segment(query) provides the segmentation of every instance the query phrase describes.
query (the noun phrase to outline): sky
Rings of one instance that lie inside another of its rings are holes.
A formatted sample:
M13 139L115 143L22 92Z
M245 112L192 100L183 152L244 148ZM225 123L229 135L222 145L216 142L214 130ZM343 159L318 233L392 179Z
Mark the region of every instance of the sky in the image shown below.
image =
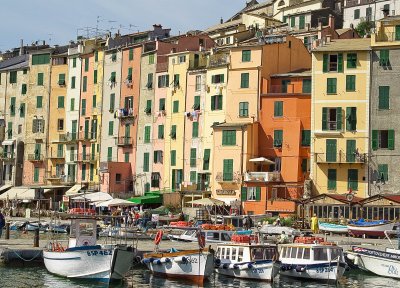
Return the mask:
M189 30L203 30L218 23L222 17L225 21L245 6L246 0L62 0L16 0L4 2L1 7L0 34L0 51L4 51L14 47L20 47L20 39L24 39L24 44L30 44L36 41L46 41L46 43L62 45L67 43L71 40L76 40L77 35L85 35L88 29L94 31L98 26L99 32L108 30L115 34L119 28L121 35L139 31L151 30L153 24L161 24L165 28L171 28L171 34L176 35L184 33Z

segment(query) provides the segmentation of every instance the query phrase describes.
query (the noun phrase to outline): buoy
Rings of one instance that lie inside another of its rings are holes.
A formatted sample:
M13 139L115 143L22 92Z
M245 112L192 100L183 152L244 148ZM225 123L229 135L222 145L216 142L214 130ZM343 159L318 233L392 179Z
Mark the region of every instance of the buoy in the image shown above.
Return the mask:
M187 263L187 258L184 256L179 256L181 257L176 257L174 258L174 262L179 263Z
M157 246L161 241L162 240L163 232L162 230L159 230L156 235L154 242Z

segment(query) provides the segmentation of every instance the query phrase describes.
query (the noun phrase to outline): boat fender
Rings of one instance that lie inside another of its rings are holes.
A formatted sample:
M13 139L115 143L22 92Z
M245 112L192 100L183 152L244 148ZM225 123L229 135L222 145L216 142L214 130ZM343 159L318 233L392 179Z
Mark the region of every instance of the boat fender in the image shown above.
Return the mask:
M357 267L359 264L360 257L356 256L355 255L354 263Z
M133 263L137 264L142 262L142 260L140 256L136 256L133 260Z
M144 258L142 261L143 264L146 264L151 263L155 260L152 258Z
M154 243L157 245L159 245L159 244L161 241L163 236L163 232L162 230L158 230L158 231L155 237Z
M219 267L221 264L221 260L217 258L217 260L216 258L214 262L216 267Z
M357 256L352 254L347 254L347 258L350 260L354 261Z
M237 264L229 264L229 269L235 269L239 268Z
M181 263L187 263L187 258L184 256L180 256L182 257L176 257L174 258L174 262Z
M153 264L160 265L162 264L161 259L158 259L154 261Z
M279 268L283 271L286 271L287 269L285 265L283 265Z
M171 261L171 259L166 257L164 257L160 259L160 263L170 263Z
M253 268L253 264L251 263L248 263L244 264L240 266L240 270L244 270Z
M295 270L297 271L295 272L303 272L307 269L303 266L296 266Z
M229 268L229 264L227 263L226 263L222 265L223 270L224 269L228 269Z

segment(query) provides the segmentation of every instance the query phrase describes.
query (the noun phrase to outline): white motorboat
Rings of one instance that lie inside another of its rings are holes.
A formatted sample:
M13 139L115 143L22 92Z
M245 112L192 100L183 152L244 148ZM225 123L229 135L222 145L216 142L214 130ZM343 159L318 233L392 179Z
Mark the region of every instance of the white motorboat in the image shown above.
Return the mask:
M279 259L276 263L279 268L280 275L298 278L317 280L336 281L341 278L347 266L344 257L342 248L332 243L327 242L323 242L323 238L313 237L299 237L295 243L281 245Z
M217 245L215 265L216 266L215 271L220 274L232 277L250 279L254 280L273 281L279 270L275 267L274 262L278 257L277 246L272 244L267 244L251 243L252 241L247 240L246 236L239 235L234 237L235 242L219 244ZM235 238L239 238L240 240L235 239ZM244 237L241 239L238 237Z
M384 251L362 247L357 246L353 246L351 251L348 251L346 256L349 260L353 261L356 266L363 270L371 272L380 276L395 278L400 279L400 249L395 249L391 241L390 237L388 237L389 232L385 230L385 234L389 240L392 245L392 248L386 248Z
M55 241L49 243L47 248L43 252L44 264L49 272L61 276L69 278L89 279L104 282L108 282L111 280L121 280L130 269L135 255L135 249L126 245L98 245L96 242L96 219L82 218L71 219L71 231L68 246L64 247L61 242Z
M344 234L348 233L348 229L347 225L343 225L331 223L323 222L319 222L319 230L326 232L328 232L340 234Z
M201 234L205 237L206 243L222 243L231 241L231 238L235 231L221 230L201 230ZM190 242L198 242L197 231L197 230L192 229L194 230L186 230L180 235L168 235L168 237L171 241Z
M214 251L211 249L200 249L196 250L187 250L175 252L161 252L147 253L143 255L143 259L142 261L154 275L170 278L185 279L200 284L212 274L214 266Z

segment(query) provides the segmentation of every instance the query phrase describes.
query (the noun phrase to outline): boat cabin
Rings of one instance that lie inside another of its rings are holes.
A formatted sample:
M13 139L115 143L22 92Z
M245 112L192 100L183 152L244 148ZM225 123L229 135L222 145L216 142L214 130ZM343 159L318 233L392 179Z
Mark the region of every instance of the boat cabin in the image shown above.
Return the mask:
M69 248L87 246L92 246L96 245L97 237L96 235L97 223L96 219L71 219L70 233L69 242Z
M258 245L240 244L221 244L223 245L218 245L216 253L216 258L223 260L229 260L234 263L247 262L255 261L260 260L272 260L277 253L277 249L276 246L266 245L261 245L263 244Z
M293 264L301 264L308 263L337 261L338 258L344 262L343 249L335 245L311 244L288 244L286 245L282 245L280 252L280 260L283 262Z
M204 230L200 232L202 233L200 234L204 235L207 242L224 242L231 241L231 237L234 232L235 231L216 230Z

